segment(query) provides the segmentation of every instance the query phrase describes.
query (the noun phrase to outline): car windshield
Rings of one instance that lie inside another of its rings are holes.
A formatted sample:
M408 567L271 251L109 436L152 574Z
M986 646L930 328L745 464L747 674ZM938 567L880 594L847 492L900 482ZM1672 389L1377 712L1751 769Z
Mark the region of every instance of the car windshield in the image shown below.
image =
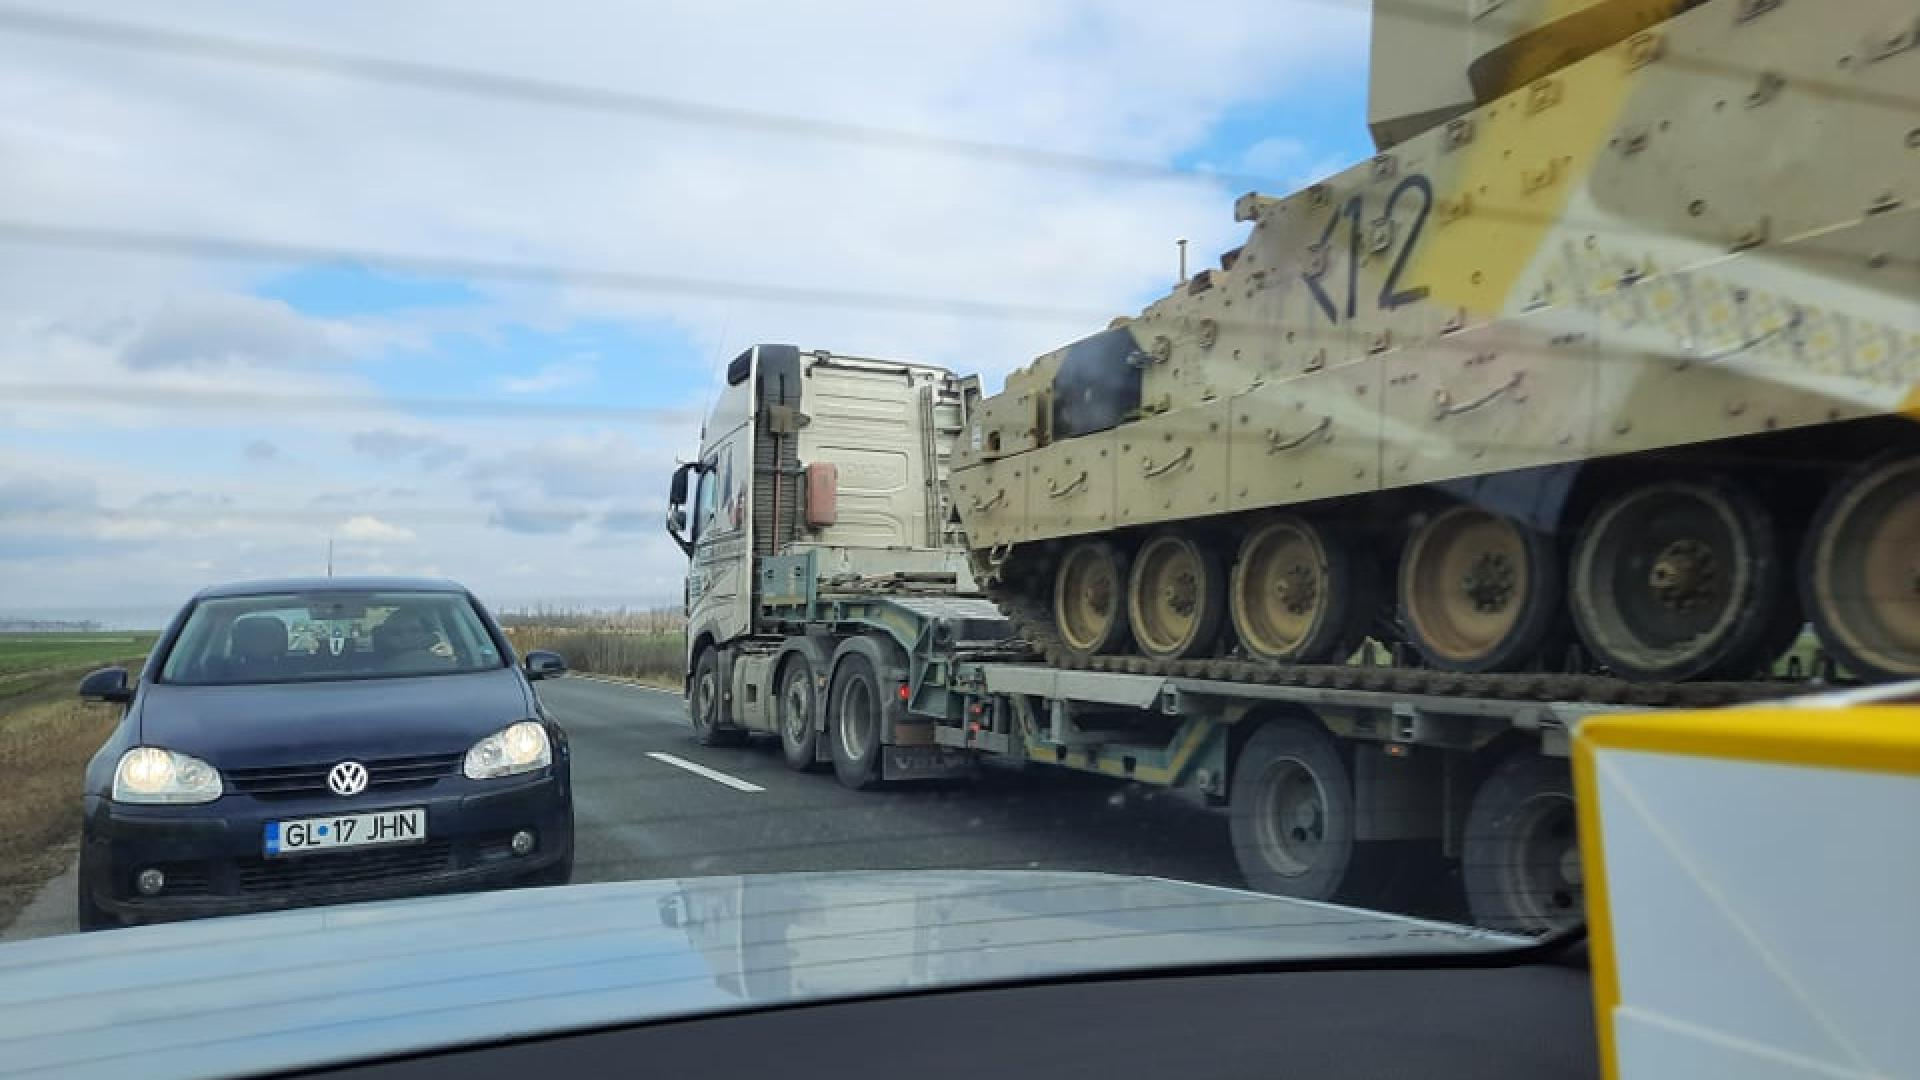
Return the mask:
M322 591L209 598L195 603L161 666L160 682L184 685L222 685L417 676L473 672L502 667L502 655L464 594L437 592L368 592Z

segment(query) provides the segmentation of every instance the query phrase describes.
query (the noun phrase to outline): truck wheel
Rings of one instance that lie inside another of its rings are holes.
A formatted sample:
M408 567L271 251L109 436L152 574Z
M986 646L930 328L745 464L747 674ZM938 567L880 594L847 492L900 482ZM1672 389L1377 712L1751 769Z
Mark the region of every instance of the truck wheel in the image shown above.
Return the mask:
M1251 888L1273 894L1316 901L1341 900L1364 904L1381 902L1385 892L1381 870L1386 869L1384 845L1357 845L1354 840L1354 801L1348 769L1333 739L1315 724L1296 720L1277 720L1262 725L1241 750L1232 775L1231 835L1237 861Z
M701 746L715 746L728 745L737 741L737 733L721 729L719 725L721 699L721 690L717 649L707 648L701 652L696 661L688 693L690 723L696 740Z
M829 693L831 756L836 776L843 786L857 791L877 784L882 720L882 700L878 681L871 662L858 653L847 655L840 663Z
M1473 921L1484 928L1540 935L1580 924L1584 917L1584 890L1569 765L1523 750L1510 755L1491 771L1476 792L1467 818L1461 870Z
M803 656L794 655L787 662L782 672L775 704L783 753L787 765L797 771L808 771L815 765L818 733L815 723L814 694L814 676L809 663Z

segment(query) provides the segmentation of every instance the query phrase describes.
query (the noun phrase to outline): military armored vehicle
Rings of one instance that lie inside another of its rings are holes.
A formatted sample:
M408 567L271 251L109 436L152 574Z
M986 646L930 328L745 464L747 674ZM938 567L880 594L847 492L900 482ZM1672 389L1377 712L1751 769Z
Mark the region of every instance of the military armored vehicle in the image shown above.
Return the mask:
M1140 673L1552 698L1556 677L1606 675L1639 683L1649 703L1685 682L1759 677L1809 622L1840 671L1871 680L1920 676L1920 235L1920 4L1912 0L1396 0L1375 5L1369 115L1378 155L1291 195L1244 194L1233 207L1247 240L1146 308L1009 376L1001 394L971 400L951 479L976 579L1055 664ZM1367 638L1374 666L1342 674Z

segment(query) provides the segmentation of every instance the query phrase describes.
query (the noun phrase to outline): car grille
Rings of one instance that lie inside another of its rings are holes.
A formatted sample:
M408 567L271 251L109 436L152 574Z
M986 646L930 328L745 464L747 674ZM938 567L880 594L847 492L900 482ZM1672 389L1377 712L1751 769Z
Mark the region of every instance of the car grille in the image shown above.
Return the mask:
M224 770L230 789L260 798L287 798L330 793L326 783L327 774L337 761L323 763L246 768ZM425 787L456 771L463 761L464 753L389 758L364 761L369 773L368 790L397 790Z
M238 890L243 894L269 894L307 888L359 884L436 873L452 869L452 844L446 840L425 843L357 851L274 858L248 858L239 860L236 866Z

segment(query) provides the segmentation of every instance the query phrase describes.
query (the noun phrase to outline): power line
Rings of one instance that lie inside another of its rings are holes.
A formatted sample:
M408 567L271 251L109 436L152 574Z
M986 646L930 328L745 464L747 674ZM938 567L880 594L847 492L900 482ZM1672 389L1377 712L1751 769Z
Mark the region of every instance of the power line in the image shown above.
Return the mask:
M85 44L304 73L557 108L650 118L675 123L735 128L762 134L975 157L1062 171L1096 173L1139 180L1219 183L1250 188L1283 184L1274 177L1210 171L1054 149L713 104L614 88L199 32L57 12L0 6L0 30Z
M615 88L194 31L46 10L0 5L0 30L98 46L331 77L556 108L641 117L676 123L728 127L770 135L969 156L1062 171L1095 173L1146 181L1172 180L1227 185L1253 190L1284 190L1293 186L1271 176L1211 170L715 104ZM1297 0L1301 3L1347 14L1384 13L1443 29L1459 29L1466 21L1460 11L1437 7L1427 0ZM1795 85L1818 96L1893 108L1914 108L1914 98L1808 76L1795 76ZM1670 55L1661 61L1681 69L1743 79L1757 77L1759 69L1688 55Z
M81 382L45 381L0 381L0 401L11 403L89 403L108 408L140 408L148 401L164 401L177 408L323 413L389 413L397 410L449 417L520 419L536 415L544 419L566 418L623 421L646 424L690 424L699 421L698 411L687 409L629 407L580 402L549 402L403 396L396 397L332 393L275 393L200 387L156 386L125 387Z
M1023 322L1083 324L1090 320L1106 321L1113 313L1098 309L793 285L740 282L634 270L582 267L469 257L374 250L186 233L0 220L0 242L68 250L192 258L257 263L362 265L427 277L457 277L514 284L567 285L630 292L753 300L784 304L868 310L887 310Z
M644 271L378 250L202 234L0 220L0 242L73 251L293 265L356 265L427 277L455 277L516 284L565 285L636 293L754 300L788 305L914 313L1087 328L1106 324L1114 314L1111 309L725 280ZM1558 224L1570 233L1626 231L1613 226L1504 207L1476 207L1476 216L1538 224ZM1867 257L1849 248L1830 246L1811 239L1768 249L1834 264L1862 261ZM1312 324L1286 327L1296 333L1344 341L1345 327ZM1220 329L1273 326L1268 320L1218 316L1214 318ZM1876 253L1877 266L1915 266L1914 256ZM461 411L461 402L440 402L448 411Z

